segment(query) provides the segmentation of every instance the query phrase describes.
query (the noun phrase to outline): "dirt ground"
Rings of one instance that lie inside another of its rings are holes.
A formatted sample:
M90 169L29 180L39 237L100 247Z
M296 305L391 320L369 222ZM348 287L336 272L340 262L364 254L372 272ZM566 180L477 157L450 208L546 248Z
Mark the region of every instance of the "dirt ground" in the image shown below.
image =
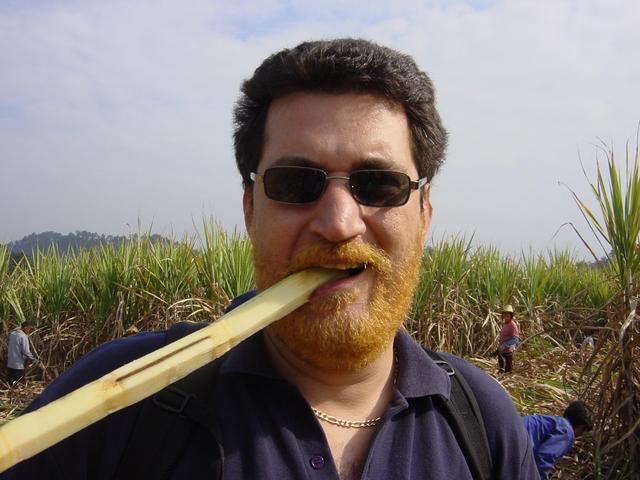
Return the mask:
M36 396L41 392L45 385L45 382L33 379L28 379L22 382L13 388L10 389L4 378L0 382L0 424L1 424L14 417Z

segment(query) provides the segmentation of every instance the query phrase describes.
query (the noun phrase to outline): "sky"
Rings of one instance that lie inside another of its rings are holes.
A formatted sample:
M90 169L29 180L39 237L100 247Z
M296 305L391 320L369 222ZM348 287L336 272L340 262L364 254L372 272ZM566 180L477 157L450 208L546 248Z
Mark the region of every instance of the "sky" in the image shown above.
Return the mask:
M14 241L32 232L88 230L106 234L134 233L140 224L161 234L177 237L193 232L204 218L213 218L226 230L244 232L241 204L241 184L232 152L232 110L241 84L267 55L305 40L349 36L369 39L412 55L436 85L438 107L450 137L446 162L432 184L433 217L431 235L435 241L463 237L477 246L493 246L512 256L567 248L579 257L587 256L576 233L564 224L571 223L595 246L570 190L592 205L588 180L594 179L597 160L604 161L601 145L611 148L618 159L624 159L626 144L634 150L640 113L640 1L578 1L422 1L394 0L299 2L273 0L230 2L219 0L113 0L109 1L1 0L0 5L0 242Z

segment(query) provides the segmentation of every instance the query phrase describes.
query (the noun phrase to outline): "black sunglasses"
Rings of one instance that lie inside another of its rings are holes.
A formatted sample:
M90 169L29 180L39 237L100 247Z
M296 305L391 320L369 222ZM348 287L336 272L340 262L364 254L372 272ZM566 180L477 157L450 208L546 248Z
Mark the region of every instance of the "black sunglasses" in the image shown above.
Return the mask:
M395 207L404 205L408 200L412 190L418 190L429 182L426 177L413 181L406 173L389 170L354 170L347 176L328 176L324 170L309 167L297 166L278 166L268 168L261 174L252 172L249 177L257 183L263 182L265 195L272 200L283 203L296 204L303 204L315 202L320 198L325 188L327 180L338 179L348 180L351 193L355 200L362 205L381 207Z

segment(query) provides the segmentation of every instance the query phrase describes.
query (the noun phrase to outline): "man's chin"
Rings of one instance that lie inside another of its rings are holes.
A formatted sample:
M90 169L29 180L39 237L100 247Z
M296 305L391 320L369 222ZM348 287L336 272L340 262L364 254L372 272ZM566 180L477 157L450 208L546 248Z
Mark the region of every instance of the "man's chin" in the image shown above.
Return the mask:
M270 330L285 347L298 358L316 368L328 371L356 371L365 367L381 355L390 344L402 323L403 316L374 316L365 305L348 302L344 297L340 299L333 297L332 301L306 305L283 319L270 326Z
M316 342L311 338L292 337L290 329L283 328L279 330L275 325L271 327L274 334L296 358L317 369L328 372L354 372L363 369L380 356L393 339L393 333L387 340L370 345L359 342L342 345Z

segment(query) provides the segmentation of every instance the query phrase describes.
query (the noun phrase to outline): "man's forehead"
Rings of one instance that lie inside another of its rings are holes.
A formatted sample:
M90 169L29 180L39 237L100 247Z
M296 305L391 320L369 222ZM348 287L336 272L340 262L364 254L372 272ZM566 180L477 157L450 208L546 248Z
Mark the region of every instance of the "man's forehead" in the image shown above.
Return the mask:
M404 114L404 107L399 103L393 100L387 98L375 92L357 91L331 92L311 91L296 91L274 99L270 105L267 114L267 119L276 112L286 112L290 109L298 107L301 103L307 107L307 112L322 111L322 107L327 105L334 101L344 104L348 104L350 112L358 108L361 110L369 110L373 109L391 111ZM308 107L312 107L309 111Z
M372 169L392 169L406 171L412 170L413 160L406 166L407 158L412 158L409 124L405 113L401 106L375 95L364 93L338 93L299 92L277 99L271 106L268 112L264 135L263 154L260 162L261 170L269 166L291 165L324 168L328 167L337 170ZM324 159L332 157L333 165L327 166Z

